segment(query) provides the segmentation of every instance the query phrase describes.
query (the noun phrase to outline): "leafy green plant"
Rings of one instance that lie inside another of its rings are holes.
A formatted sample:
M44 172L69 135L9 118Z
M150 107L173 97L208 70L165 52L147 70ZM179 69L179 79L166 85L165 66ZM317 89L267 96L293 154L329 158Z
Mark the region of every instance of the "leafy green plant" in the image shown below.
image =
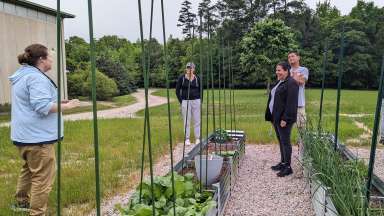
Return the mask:
M227 131L223 129L219 128L217 130L216 128L214 135L214 139L216 143L224 143L230 140L230 137Z
M158 176L154 177L154 200L152 199L151 188L151 184L149 180L146 180L141 184L142 188L142 192L141 203L140 200L140 185L132 196L129 206L126 208L117 207L123 215L130 216L152 216L152 205L155 205L155 215L173 216L173 195L171 175L166 176ZM216 202L212 200L213 196L213 192L205 191L199 194L199 185L193 179L193 174L186 174L184 177L174 173L175 185L175 207L176 215L184 216L203 216L212 208L216 206Z

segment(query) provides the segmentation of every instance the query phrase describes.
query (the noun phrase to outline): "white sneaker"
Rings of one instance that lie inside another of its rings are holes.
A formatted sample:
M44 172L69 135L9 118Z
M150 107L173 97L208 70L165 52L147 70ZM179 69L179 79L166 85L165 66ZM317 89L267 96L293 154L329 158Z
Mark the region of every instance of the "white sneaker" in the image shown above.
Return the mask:
M195 142L195 144L200 144L200 139L196 139Z
M191 146L191 143L189 139L186 139L185 141L185 145L189 146L190 144Z

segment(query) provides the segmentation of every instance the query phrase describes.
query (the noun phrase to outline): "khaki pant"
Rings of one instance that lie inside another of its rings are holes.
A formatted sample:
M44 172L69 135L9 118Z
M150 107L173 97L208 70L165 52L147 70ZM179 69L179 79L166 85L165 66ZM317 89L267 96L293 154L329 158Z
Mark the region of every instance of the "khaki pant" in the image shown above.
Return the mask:
M21 170L21 173L19 177L15 197L18 202L26 202L30 203L31 212L30 213L31 216L45 216L47 208L49 194L52 188L54 182L55 172L55 149L53 144L46 144L44 145L39 145L18 147L20 155L25 162Z
M297 126L299 130L304 130L306 126L306 114L305 107L299 107L297 111Z
M299 135L298 137L298 141L299 147L298 145L299 151L299 157L300 161L302 161L304 156L304 146L302 142L302 138L304 131L306 127L306 114L305 107L298 107L297 114L297 119L296 123L298 130Z

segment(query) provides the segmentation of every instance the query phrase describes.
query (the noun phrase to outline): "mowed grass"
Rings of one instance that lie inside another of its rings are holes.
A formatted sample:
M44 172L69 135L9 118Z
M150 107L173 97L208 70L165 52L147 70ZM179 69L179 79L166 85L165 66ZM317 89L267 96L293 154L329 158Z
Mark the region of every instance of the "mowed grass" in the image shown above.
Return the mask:
M269 122L265 122L264 117L266 108L267 98L266 90L261 89L257 90L235 90L235 116L237 129L246 131L248 143L266 144L267 143L276 142L274 132ZM375 110L377 95L377 91L362 91L342 90L341 94L340 111L341 114L373 114ZM324 92L322 128L330 132L335 132L336 105L337 91L332 89L328 89ZM317 89L306 89L306 108L308 125L317 129L319 117L320 99L321 90ZM215 99L216 129L219 125L220 120L219 116L221 113L221 127L230 129L231 123L230 100L229 91L227 90L225 99L227 103L226 109L226 113L227 124L224 120L225 116L224 95L223 89L220 92L221 109L219 109L219 90L214 90ZM340 139L344 142L348 139L357 137L363 133L363 129L358 128L354 123L354 118L346 116L340 116L339 129ZM174 95L174 90L171 90L171 96L174 102L171 105L173 117L179 113L180 106ZM150 116L159 116L167 111L165 106L154 108L150 110ZM207 97L205 92L203 108L203 128L206 124L206 107ZM364 118L364 123L372 122L372 124L367 124L370 128L373 124L374 115L369 115ZM209 127L213 130L212 121L212 105L209 106L209 113L211 118ZM166 90L161 90L153 94L166 97ZM297 136L296 128L294 128L293 135L294 140ZM212 93L210 90L209 97L210 105L212 100ZM232 127L236 124L232 120Z
M143 133L143 119L123 119L99 120L99 134L102 192L104 199L120 193L124 193L138 184ZM62 182L61 195L64 215L87 215L95 206L95 186L93 138L91 121L65 122L65 138L62 144ZM264 115L267 99L266 90L237 90L235 93L236 121L231 121L231 110L229 104L229 91L226 92L227 107L222 104L219 113L219 91L215 91L216 110L215 127L220 127L228 129L234 128L245 131L247 135L247 143L257 144L276 143L275 135L270 123L264 121ZM9 128L0 128L0 215L14 215L9 209L9 205L14 201L13 196L15 190L18 173L22 164L16 147L12 145L9 139ZM153 156L156 161L163 155L169 153L167 110L167 104L150 109L150 118L153 152ZM364 113L374 113L377 93L373 91L342 91L341 113L353 114ZM323 127L330 131L334 131L336 96L336 90L325 90ZM180 113L180 107L174 95L174 90L170 90L173 102L171 104L172 122L172 128L174 143L180 143L183 139L183 125ZM306 91L308 120L312 126L317 127L320 93L319 89ZM342 140L356 137L365 132L354 125L352 119L343 115L340 119L340 136ZM50 196L49 209L50 214L54 214L56 210L56 186ZM203 107L203 135L206 136L206 106L207 98L205 97ZM213 128L212 106L210 106L208 132L212 132ZM166 96L166 90L162 89L153 94ZM373 116L369 116L363 119L368 123L373 120ZM223 91L220 91L222 103L224 100ZM296 129L294 129L293 140L297 137ZM224 114L227 108L226 120ZM143 116L143 110L138 114ZM145 166L148 167L148 159ZM212 96L210 91L210 102Z

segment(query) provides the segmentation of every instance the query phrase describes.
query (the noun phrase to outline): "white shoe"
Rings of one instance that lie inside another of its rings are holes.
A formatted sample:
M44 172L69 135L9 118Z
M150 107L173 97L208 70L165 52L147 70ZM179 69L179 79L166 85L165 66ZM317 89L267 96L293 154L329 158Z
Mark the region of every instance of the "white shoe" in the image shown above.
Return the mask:
M185 141L185 145L189 146L190 144L191 146L191 143L189 139L186 139Z
M200 144L200 139L196 139L195 142L195 144Z

